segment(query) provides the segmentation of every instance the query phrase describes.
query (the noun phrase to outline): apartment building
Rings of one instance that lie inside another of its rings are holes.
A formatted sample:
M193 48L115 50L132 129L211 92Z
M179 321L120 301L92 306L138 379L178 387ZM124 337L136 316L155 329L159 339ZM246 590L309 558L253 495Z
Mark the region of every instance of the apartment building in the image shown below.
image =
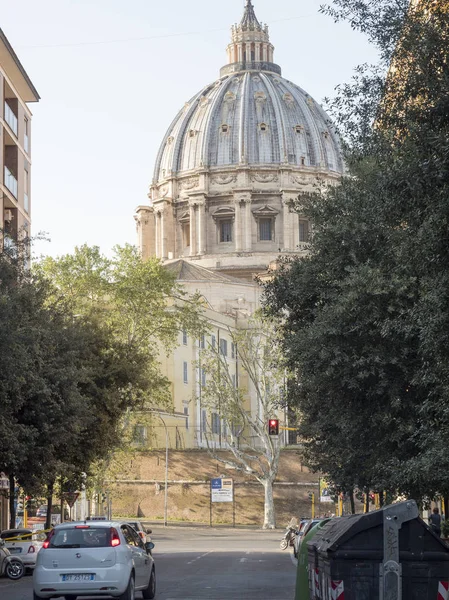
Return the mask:
M39 95L3 31L0 28L0 192L0 251L7 245L13 244L19 235L30 233L31 221L31 196L30 192L31 174L31 122L32 114L28 105L40 99ZM6 478L0 476L0 530L8 527L8 501L9 483Z
M30 191L31 179L31 124L32 114L28 104L38 102L40 98L38 93L3 31L0 28L0 131L1 135L0 152L0 228L3 233L3 246L13 244L18 235L26 235L30 232L31 222L31 195Z

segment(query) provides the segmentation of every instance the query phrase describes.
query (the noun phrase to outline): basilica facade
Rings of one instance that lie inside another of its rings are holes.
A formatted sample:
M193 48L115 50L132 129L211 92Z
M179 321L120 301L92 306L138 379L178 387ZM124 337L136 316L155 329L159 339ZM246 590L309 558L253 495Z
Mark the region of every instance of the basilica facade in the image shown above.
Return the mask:
M221 69L219 77L186 102L169 126L158 153L149 195L149 204L137 208L135 215L139 246L143 259L154 256L162 260L188 291L202 293L213 332L224 340L232 328L242 327L259 305L260 290L253 277L263 272L280 256L302 255L306 252L311 225L300 209L301 195L314 191L316 185L336 185L345 171L338 138L328 116L317 102L302 89L282 76L281 67L274 62L274 50L267 27L257 19L251 0L247 0L242 20L231 28L231 43L227 46L227 64ZM181 336L179 349L163 362L165 371L172 383L175 412L167 417L176 420L176 440L171 439L171 446L201 447L203 430L208 419L199 403L201 378L197 368L200 342L194 339L186 349L185 336ZM256 410L248 390L248 410ZM182 372L176 367L182 363Z

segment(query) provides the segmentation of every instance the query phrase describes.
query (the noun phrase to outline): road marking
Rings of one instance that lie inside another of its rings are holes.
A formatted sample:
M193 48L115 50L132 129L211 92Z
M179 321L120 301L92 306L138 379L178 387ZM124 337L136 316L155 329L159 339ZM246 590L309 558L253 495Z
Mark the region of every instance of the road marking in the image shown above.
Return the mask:
M242 563L246 562L249 560L246 558L241 558L240 561Z
M198 557L187 563L188 565L192 564L197 561L206 556L212 553L212 551L209 551L202 555L201 555Z

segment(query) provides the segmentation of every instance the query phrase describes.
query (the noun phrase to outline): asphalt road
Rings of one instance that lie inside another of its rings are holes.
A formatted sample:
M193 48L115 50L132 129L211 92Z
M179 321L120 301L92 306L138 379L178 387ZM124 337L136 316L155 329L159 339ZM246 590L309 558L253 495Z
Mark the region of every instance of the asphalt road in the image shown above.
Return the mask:
M268 531L173 527L153 527L152 538L156 546L153 552L157 571L157 600L292 600L294 596L295 578L296 572L291 549L283 552L278 548L283 531ZM0 600L32 600L32 576L27 576L17 582L12 582L4 578L0 578ZM141 594L136 596L140 600Z

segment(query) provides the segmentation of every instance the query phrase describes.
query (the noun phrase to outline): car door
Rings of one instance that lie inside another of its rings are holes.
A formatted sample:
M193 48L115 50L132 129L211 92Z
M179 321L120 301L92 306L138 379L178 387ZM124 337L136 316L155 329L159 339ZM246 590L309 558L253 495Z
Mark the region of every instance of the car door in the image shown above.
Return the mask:
M138 547L140 551L142 559L142 586L147 588L150 579L152 567L152 559L148 554L145 548L145 544L140 536L137 531L132 528L130 528L136 547Z
M131 527L126 524L122 524L121 527L122 532L128 549L131 553L132 559L134 566L136 579L135 582L136 587L139 588L143 587L144 583L144 561L142 553L140 548L138 544L136 546L136 540Z

